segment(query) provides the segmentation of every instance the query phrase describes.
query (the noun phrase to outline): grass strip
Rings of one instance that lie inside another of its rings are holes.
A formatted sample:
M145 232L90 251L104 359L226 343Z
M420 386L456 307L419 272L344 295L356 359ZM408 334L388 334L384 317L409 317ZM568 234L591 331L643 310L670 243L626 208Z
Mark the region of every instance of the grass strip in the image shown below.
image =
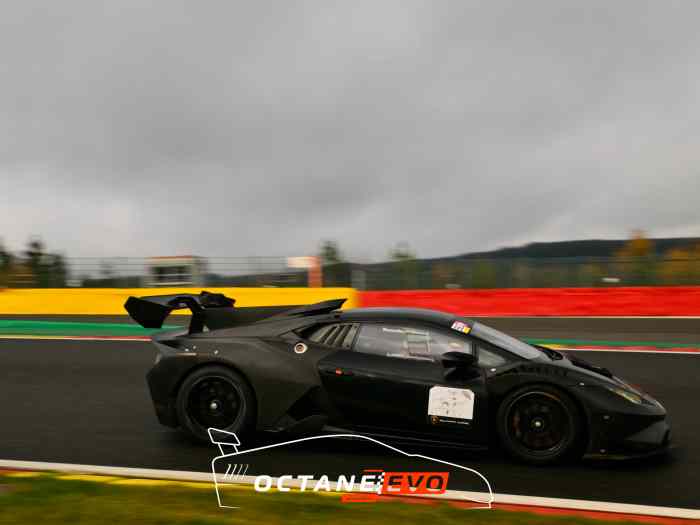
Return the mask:
M505 524L586 525L606 523L602 520L568 515L541 515L525 512L458 508L446 502L418 504L401 501L384 501L376 503L340 503L340 496L293 492L256 494L250 487L238 487L228 490L226 504L237 505L238 509L218 508L213 486L208 483L192 483L96 476L65 475L50 473L6 473L0 475L0 524L56 524L71 523L102 525L106 522L123 523L204 525L246 523L282 524L286 525L324 523L339 525L354 523L400 523L404 525L430 523L472 525L480 524L495 525Z
M0 320L0 335L44 335L67 336L140 336L151 335L160 331L180 328L176 325L166 325L161 329L147 329L135 324L119 323L62 322L56 321L12 320Z

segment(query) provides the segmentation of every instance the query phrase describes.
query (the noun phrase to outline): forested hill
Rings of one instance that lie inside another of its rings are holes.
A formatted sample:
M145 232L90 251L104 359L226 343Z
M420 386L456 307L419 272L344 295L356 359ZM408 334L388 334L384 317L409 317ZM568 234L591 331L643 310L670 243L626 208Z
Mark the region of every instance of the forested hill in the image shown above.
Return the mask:
M454 257L460 259L487 258L491 259L498 258L542 258L565 257L603 257L612 256L627 243L628 239L620 240L583 240L552 242L537 242L518 247L509 247L483 252L468 253ZM688 237L684 238L666 238L648 239L652 242L654 253L662 254L673 248L686 248L690 246L700 244L700 237Z

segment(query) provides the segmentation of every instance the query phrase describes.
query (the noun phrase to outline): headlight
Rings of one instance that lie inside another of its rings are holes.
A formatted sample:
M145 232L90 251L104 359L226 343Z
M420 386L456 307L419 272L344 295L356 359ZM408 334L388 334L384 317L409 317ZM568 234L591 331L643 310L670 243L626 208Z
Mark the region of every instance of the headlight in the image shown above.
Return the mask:
M622 397L635 404L639 404L639 405L643 404L643 400L641 396L633 392L619 388L615 387L606 385L606 388L612 392Z

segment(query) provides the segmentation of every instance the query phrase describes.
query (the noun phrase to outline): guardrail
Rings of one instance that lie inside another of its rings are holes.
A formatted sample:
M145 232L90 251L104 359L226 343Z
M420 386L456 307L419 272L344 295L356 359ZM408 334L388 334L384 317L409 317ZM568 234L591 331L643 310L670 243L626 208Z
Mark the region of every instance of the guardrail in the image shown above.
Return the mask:
M323 266L323 286L351 287L362 290L535 288L700 285L700 258L651 256L622 258L618 257L477 258L468 257L398 261L369 264L343 263ZM58 263L50 258L33 266L16 263L9 267L0 267L0 286L37 288L42 287L128 288L166 285L260 287L300 287L309 285L309 276L306 269L288 267L286 257L193 257L191 266L175 262L154 272L153 258L118 258L68 258Z

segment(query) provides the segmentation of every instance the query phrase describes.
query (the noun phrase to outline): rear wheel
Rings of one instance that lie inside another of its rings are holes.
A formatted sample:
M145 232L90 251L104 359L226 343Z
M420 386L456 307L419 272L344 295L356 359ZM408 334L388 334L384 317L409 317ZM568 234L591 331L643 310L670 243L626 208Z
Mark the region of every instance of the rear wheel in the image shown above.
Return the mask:
M251 427L253 423L255 402L252 390L245 379L238 373L223 366L207 366L196 370L186 377L179 390L176 401L177 416L181 427L188 435L200 441L209 442L208 428L212 427L217 429L235 433L239 436Z
M516 390L507 396L500 405L497 416L498 435L505 449L515 458L533 464L548 464L558 462L571 455L577 450L582 428L582 424L578 408L568 395L559 389L543 385L533 385Z

